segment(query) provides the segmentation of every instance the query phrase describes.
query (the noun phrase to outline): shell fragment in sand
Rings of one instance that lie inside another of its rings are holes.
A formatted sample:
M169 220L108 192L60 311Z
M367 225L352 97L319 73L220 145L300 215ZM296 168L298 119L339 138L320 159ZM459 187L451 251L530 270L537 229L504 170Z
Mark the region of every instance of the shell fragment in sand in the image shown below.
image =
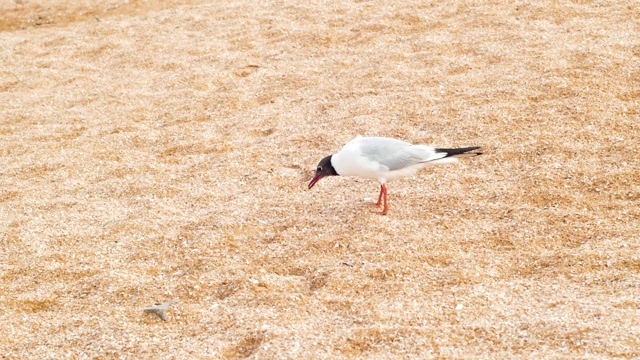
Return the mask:
M149 313L153 313L160 317L163 321L166 321L165 312L169 307L169 306L174 303L178 301L176 300L171 300L173 301L166 302L160 305L158 305L150 307L144 309L145 312Z

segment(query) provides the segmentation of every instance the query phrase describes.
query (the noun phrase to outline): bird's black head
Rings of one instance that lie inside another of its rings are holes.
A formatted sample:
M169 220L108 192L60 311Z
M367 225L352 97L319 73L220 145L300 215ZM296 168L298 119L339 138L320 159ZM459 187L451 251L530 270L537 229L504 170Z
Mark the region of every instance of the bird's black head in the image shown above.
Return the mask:
M314 178L311 180L308 186L310 190L321 178L327 176L334 176L338 175L331 163L332 154L322 159L317 166Z

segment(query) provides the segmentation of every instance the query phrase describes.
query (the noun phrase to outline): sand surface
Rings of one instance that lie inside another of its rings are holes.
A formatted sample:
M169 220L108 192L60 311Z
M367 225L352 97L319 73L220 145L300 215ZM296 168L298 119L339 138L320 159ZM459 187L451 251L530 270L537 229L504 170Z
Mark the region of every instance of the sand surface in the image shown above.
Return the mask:
M640 358L640 7L637 1L479 1L469 2L379 1L124 1L0 0L0 357L10 359L114 358L147 359L252 359L581 358ZM417 177L389 183L390 215L380 217L368 203L378 196L377 182L337 177L324 179L310 191L306 187L319 159L336 151L356 134L386 136L444 147L483 145L483 156L423 171ZM142 309L174 300L164 320Z

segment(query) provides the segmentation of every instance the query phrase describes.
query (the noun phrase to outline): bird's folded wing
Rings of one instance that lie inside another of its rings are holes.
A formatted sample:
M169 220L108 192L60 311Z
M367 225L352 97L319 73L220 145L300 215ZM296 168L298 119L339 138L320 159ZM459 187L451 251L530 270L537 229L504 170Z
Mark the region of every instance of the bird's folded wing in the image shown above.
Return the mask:
M396 159L397 155L401 153L412 146L410 143L390 138L374 137L358 138L359 143L358 146L360 155L368 160L379 164L383 169L379 170L393 170L390 166L395 166L395 162L399 161L403 164L407 159ZM405 158L406 156L399 155L400 157Z
M378 152L374 159L391 171L403 169L415 165L441 159L447 155L444 153L437 153L433 147L422 145L412 145L408 146L400 146L387 149L391 151Z

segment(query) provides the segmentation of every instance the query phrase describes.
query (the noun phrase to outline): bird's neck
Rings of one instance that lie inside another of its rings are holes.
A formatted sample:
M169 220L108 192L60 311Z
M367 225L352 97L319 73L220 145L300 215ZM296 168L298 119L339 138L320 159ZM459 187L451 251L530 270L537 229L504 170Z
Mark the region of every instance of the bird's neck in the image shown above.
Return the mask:
M328 176L338 176L340 175L336 170L333 164L334 156L335 155L331 155L329 158L329 163L328 161L329 168L327 172L328 172Z

